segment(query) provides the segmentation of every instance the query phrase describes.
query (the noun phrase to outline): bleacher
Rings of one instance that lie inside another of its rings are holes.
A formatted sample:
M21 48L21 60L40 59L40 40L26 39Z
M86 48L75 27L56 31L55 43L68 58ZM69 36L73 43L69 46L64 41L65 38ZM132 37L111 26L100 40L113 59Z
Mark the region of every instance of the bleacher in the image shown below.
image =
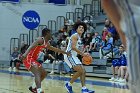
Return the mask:
M111 73L112 75L111 62L106 59L99 59L99 52L92 52L92 54L91 54L94 60L93 60L92 64L88 65L84 65L86 72L86 76L103 77L106 78L110 78L112 76ZM43 63L43 67L48 71L51 71L52 69L52 64L50 63ZM55 64L54 72L57 73L58 73L58 64Z

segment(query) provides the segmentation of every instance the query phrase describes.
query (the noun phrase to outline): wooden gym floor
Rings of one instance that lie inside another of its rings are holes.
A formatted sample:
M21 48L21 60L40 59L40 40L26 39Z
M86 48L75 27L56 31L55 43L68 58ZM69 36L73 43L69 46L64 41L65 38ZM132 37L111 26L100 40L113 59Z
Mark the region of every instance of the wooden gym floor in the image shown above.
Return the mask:
M29 72L25 71L19 71L19 73L8 73L10 72L6 69L0 69L0 93L31 93L28 89L29 86L33 84L32 83L34 77ZM108 79L101 78L87 77L86 80L87 87L91 90L94 90L95 92L96 93L130 93L130 91L127 84L123 84L111 82L108 81ZM65 82L70 80L70 76L68 75L61 75L55 74L57 75L48 75L46 79L42 82L42 87L45 93L67 93L64 87ZM74 93L80 93L81 89L80 81L78 78L73 85L73 87Z

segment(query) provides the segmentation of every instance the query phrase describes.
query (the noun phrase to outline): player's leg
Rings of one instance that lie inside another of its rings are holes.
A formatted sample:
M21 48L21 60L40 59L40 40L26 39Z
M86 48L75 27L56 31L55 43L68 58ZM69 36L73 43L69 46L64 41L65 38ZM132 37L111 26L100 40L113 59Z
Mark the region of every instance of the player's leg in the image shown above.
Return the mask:
M47 73L43 67L42 66L40 67L41 71L41 83L47 75ZM34 79L32 86L28 87L30 88L28 89L34 93L38 92L37 91L37 89L36 84Z
M41 88L41 81L42 81L42 79L44 79L44 77L42 77L42 67L39 67L38 65L33 65L31 66L30 71L34 74L34 77L35 77L35 84L36 84L36 88L37 88L37 93L43 93ZM34 91L33 93L35 93ZM41 78L42 77L42 78Z
M45 79L47 75L47 71L45 71L45 70L41 65L40 69L41 67L41 82Z
M76 71L69 82L68 83L67 82L65 86L68 91L70 89L68 89L70 86L71 90L72 90L72 87L71 86L75 80L79 77L80 77L82 88L82 93L85 93L90 91L86 88L85 81L85 77L86 73L85 69L82 64L80 60L79 61L78 57L69 57L67 61L66 59L65 61L69 66L73 68L74 71ZM70 91L67 92L72 93L74 92L72 91L72 92ZM91 93L95 92L93 91L91 91Z
M79 76L81 81L82 87L85 86L85 70L82 65L78 65L74 67L73 68L75 72L76 70L76 72L72 77L70 81L71 85Z

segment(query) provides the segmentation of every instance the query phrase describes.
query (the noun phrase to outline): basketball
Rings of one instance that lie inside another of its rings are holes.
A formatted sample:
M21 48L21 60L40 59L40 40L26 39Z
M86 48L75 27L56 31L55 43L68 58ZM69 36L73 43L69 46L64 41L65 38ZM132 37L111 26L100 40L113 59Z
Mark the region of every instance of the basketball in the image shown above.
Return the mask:
M93 60L92 56L88 55L89 56L83 56L82 60L83 64L88 65L90 65L91 64Z

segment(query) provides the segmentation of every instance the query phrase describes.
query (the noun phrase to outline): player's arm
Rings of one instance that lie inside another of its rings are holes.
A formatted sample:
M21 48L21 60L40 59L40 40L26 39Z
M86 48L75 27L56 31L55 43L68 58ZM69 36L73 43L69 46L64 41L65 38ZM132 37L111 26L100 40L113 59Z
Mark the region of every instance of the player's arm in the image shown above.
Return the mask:
M114 0L101 0L102 4L102 5L104 9L111 21L113 23L117 30L121 39L122 43L126 46L126 39L125 35L120 26L120 22L121 18L120 11L119 12L118 8L115 3Z
M32 43L26 51L22 56L22 59L24 59L30 51L31 49L35 47L39 44L43 44L44 40L40 37Z
M78 39L77 35L73 35L71 39L72 41L72 50L76 51L76 52L82 56L86 56L88 54L84 54L86 53L80 51L76 46Z
M53 51L56 52L62 53L65 54L70 55L70 53L68 53L58 48L51 46L48 42L47 47L48 49Z

